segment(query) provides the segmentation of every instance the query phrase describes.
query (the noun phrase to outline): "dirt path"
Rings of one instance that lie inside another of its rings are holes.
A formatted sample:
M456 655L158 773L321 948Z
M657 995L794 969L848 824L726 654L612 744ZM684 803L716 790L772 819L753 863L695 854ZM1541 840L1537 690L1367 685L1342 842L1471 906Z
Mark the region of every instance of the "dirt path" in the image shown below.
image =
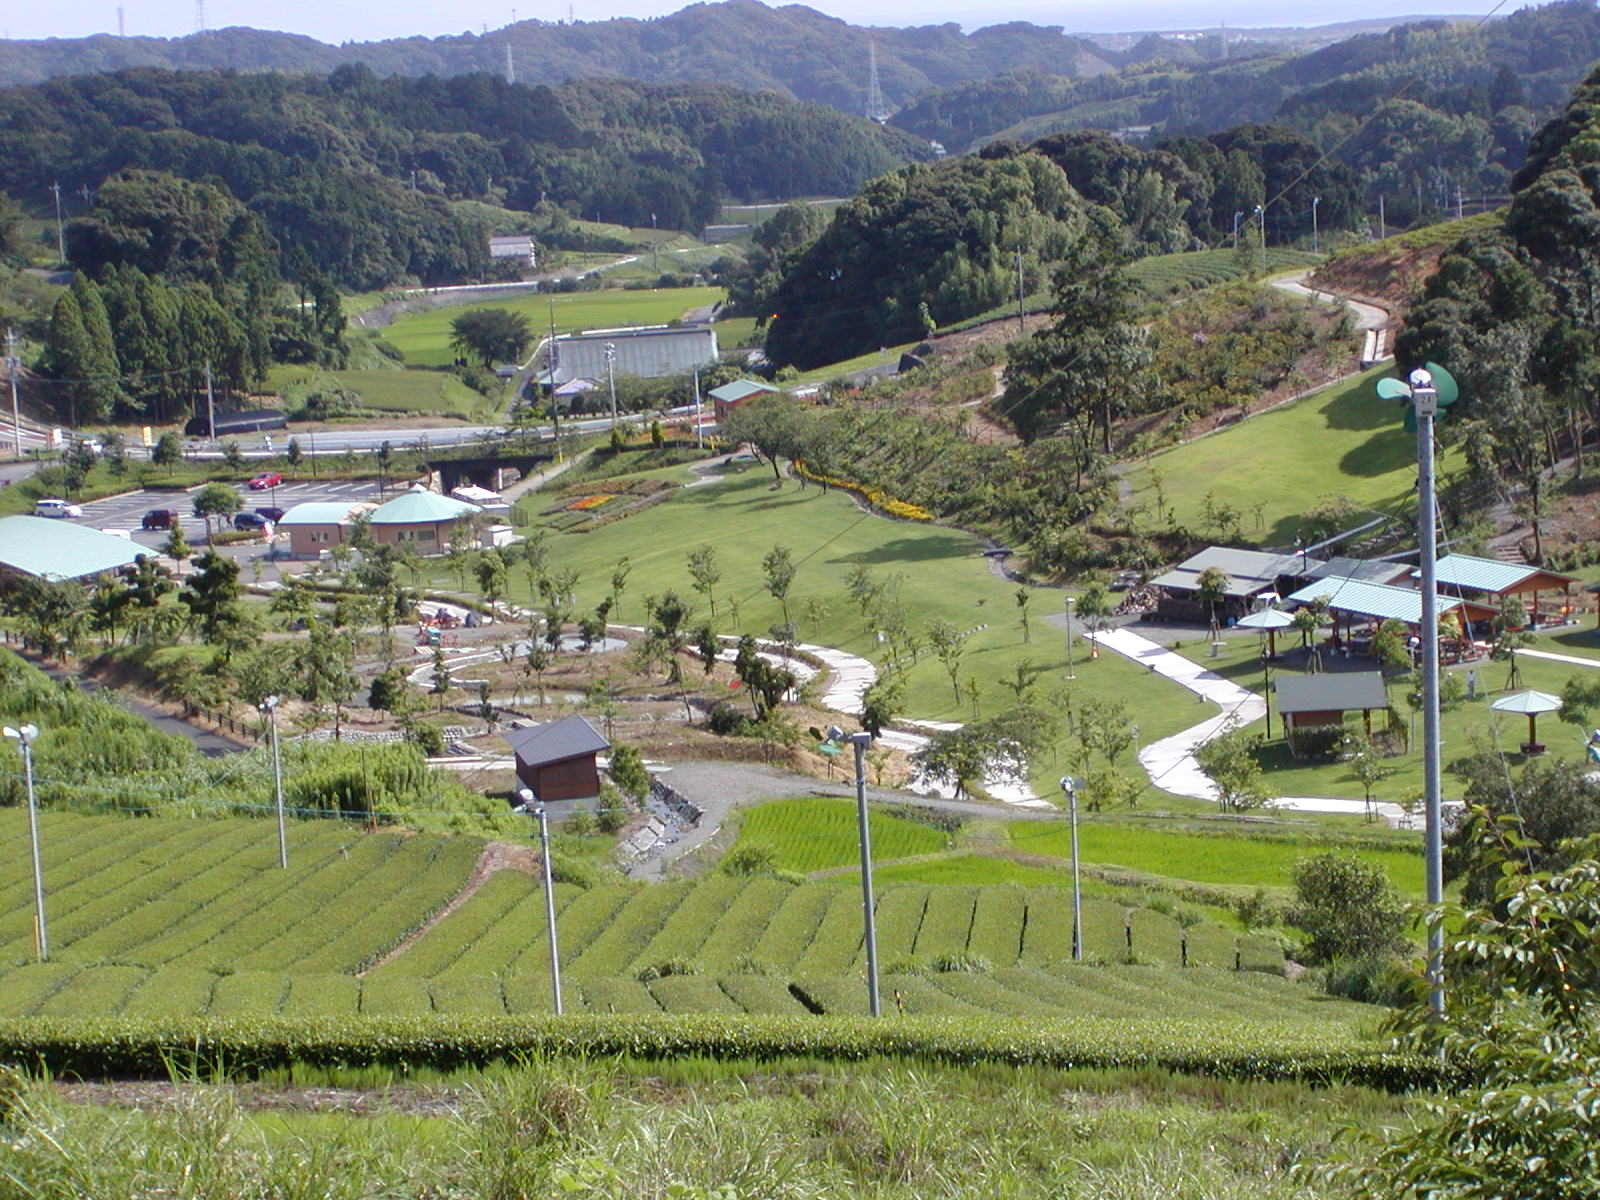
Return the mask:
M476 864L461 888L445 905L409 933L396 945L365 970L357 973L360 977L393 961L408 950L429 931L464 904L495 874L503 870L516 870L531 875L539 872L539 856L532 847L497 841L486 842Z

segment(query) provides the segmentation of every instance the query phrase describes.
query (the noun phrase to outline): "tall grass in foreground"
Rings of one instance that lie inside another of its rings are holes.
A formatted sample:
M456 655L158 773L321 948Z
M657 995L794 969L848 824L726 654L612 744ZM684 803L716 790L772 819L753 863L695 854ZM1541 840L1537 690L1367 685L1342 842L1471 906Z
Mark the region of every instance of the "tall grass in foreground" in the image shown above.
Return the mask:
M139 1094L139 1108L71 1103L48 1084L12 1076L0 1083L0 1195L39 1197L394 1197L637 1197L717 1200L863 1197L873 1200L1094 1197L1098 1200L1274 1200L1300 1195L1289 1168L1325 1152L1333 1115L1369 1124L1394 1120L1400 1101L1356 1089L1321 1091L1294 1084L1246 1084L1141 1072L962 1069L873 1064L810 1065L803 1071L746 1064L744 1071L643 1073L620 1062L561 1060L468 1077L456 1086L323 1095L334 1105L364 1105L371 1115L304 1111L306 1093L240 1095L226 1086L187 1084Z

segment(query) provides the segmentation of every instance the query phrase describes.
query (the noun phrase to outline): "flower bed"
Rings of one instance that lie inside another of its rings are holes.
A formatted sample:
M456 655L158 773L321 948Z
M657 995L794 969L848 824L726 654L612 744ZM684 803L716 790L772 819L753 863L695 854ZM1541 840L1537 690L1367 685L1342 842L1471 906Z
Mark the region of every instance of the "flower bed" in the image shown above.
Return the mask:
M882 489L812 472L799 460L792 464L796 472L804 478L825 486L832 487L859 495L871 506L886 515L899 519L925 522L934 520L934 514L919 506L892 498Z

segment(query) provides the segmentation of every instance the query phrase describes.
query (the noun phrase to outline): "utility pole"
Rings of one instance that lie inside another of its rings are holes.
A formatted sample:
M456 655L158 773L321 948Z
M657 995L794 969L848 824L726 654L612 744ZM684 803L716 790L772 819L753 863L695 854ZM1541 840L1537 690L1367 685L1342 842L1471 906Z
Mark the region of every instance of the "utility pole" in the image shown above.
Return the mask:
M696 441L697 449L703 449L703 434L701 428L701 396L698 375L698 363L693 367L693 390L694 400Z
M1019 246L1016 252L1016 264L1019 336L1023 333L1025 316L1024 309L1024 291L1022 250Z
M216 439L213 377L211 364L208 359L204 365L208 414L208 436L213 443Z
M1320 202L1320 196L1313 196L1312 202L1313 244L1313 252L1318 254L1319 250L1318 209Z
M64 240L64 229L61 199L61 186L59 182L54 182L51 186L54 196L55 212L58 235L58 254L60 263L64 265L67 263Z
M1384 195L1380 193L1378 197L1379 221L1379 236L1381 241L1386 238L1385 207Z
M21 363L15 353L16 338L13 330L8 326L6 334L7 350L7 359L13 427L15 456L20 461L23 456L18 398L17 375Z
M617 403L615 385L615 369L616 349L615 344L607 342L604 347L605 359L607 367L611 414L611 428L615 432L618 422Z
M43 891L42 874L37 821L37 813L31 753L31 744L38 734L38 728L30 723L17 727L4 726L4 736L19 741L24 764L28 820L35 898L36 948L40 961L46 961L49 955Z
M1260 245L1260 269L1264 275L1266 271L1266 245L1265 222L1265 206L1259 203L1255 208L1255 214L1259 219Z
M549 336L547 344L547 363L549 410L552 428L552 438L555 444L556 462L561 462L561 447L559 433L555 376L557 347L554 308L554 295L548 297L549 313Z
M651 216L652 226L652 237L651 241L652 257L652 272L659 275L658 258L657 227L657 214L652 212Z

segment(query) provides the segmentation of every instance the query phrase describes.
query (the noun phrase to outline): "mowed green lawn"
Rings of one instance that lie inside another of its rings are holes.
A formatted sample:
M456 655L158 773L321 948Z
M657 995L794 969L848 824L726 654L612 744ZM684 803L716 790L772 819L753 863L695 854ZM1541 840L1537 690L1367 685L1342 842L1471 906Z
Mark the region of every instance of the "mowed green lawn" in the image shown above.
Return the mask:
M268 377L269 386L292 399L311 391L341 388L356 392L365 407L387 412L428 414L469 419L490 416L499 406L465 385L452 375L441 372L396 370L325 370L317 368L280 366L272 369Z
M1408 509L1415 478L1415 436L1403 431L1400 405L1377 399L1373 387L1386 370L1376 369L1345 383L1129 466L1127 476L1136 493L1136 502L1154 511L1157 497L1151 472L1159 472L1166 502L1179 525L1206 533L1205 497L1240 511L1242 536L1262 545L1289 545L1300 530L1300 516L1325 496L1342 494L1361 506L1391 513ZM1459 449L1440 455L1441 476L1461 468L1465 461Z
M1448 770L1451 762L1474 752L1478 747L1503 749L1514 772L1524 760L1518 746L1527 739L1527 717L1492 710L1491 702L1507 694L1508 667L1504 662L1481 661L1442 668L1445 674L1464 678L1469 670L1477 675L1477 699L1446 707L1441 714L1441 756L1446 769L1442 787L1446 798L1459 796L1460 784ZM1267 743L1262 756L1270 786L1280 795L1363 798L1362 786L1342 763L1297 763L1282 739L1281 720L1272 712L1272 740ZM1386 760L1396 773L1375 788L1375 800L1400 803L1411 801L1421 792L1420 717L1413 719L1403 678L1390 681L1390 702L1416 730L1412 752ZM1199 642L1178 651L1259 695L1263 689L1257 636L1232 633L1219 659L1207 658ZM1517 657L1523 687L1560 695L1567 680L1575 676L1590 678L1600 667L1548 661L1523 654ZM1550 714L1541 715L1536 722L1537 735L1553 755L1579 760L1584 754L1584 731ZM1581 657L1598 638L1591 627L1537 639L1534 648ZM1273 675L1303 673L1305 661L1292 636L1278 639L1282 660ZM1347 714L1346 726L1357 735L1363 727L1358 713ZM1383 714L1373 713L1374 730L1383 729ZM1265 732L1264 723L1256 722L1251 731Z
M662 504L585 534L552 534L551 567L578 571L577 606L590 609L608 595L612 573L624 555L631 565L626 593L612 621L641 623L644 596L673 589L696 607L691 625L711 616L706 599L693 591L686 554L701 543L715 545L722 574L713 626L719 633L751 632L762 636L783 617L779 604L766 592L762 560L776 545L788 548L796 568L788 608L802 640L844 649L881 662L883 651L847 592L846 577L856 564L864 565L878 581L896 580L909 627L921 633L940 619L968 632L959 671L964 693L969 679L976 682L980 703L957 702L945 667L928 651L907 671L906 717L965 721L997 714L1017 701L1006 682L1023 666L1034 704L1047 705L1053 696L1076 706L1096 697L1124 699L1145 741L1177 732L1213 713L1180 687L1112 653L1090 662L1083 643L1074 648L1074 678L1068 680L1065 639L1044 617L1064 609L1064 593L1054 588L1030 588L1031 642L1024 642L1015 595L1018 587L992 574L974 535L936 525L892 520L860 510L847 496L787 481L775 491L771 469L741 460L732 474L708 484L678 489ZM1054 798L1069 742L1063 715L1057 753L1046 754L1032 769L1034 791ZM525 571L512 572L513 600L532 600ZM536 494L522 503L533 520L552 499ZM694 477L679 467L655 474L685 483Z
M449 365L457 355L450 345L452 321L464 312L479 309L508 309L526 315L536 336L549 332L552 301L556 331L566 333L599 328L668 324L692 309L723 300L724 290L713 286L677 289L615 290L558 294L519 294L498 300L447 307L398 317L383 335L404 354L408 363L431 366Z

